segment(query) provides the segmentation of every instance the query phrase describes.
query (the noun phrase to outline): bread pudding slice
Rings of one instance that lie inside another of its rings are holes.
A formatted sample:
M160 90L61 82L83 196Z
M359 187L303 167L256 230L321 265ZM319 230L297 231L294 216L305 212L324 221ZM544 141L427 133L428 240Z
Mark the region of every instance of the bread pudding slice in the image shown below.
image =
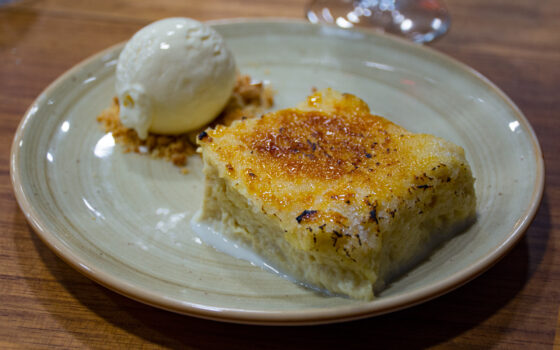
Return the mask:
M327 89L313 94L297 107L269 113L260 118L237 121L228 127L219 125L200 134L198 138L199 150L203 156L206 181L204 201L198 219L227 236L243 242L278 269L306 283L357 299L369 300L393 278L424 258L446 237L460 229L475 218L475 203L474 180L462 148L440 138L424 134L414 134L381 117L370 114L368 105L357 97Z

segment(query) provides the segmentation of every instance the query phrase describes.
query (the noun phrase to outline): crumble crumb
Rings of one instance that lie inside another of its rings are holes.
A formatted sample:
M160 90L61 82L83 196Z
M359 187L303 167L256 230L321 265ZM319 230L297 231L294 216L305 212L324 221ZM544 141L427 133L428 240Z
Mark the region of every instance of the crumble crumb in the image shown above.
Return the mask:
M163 135L150 132L145 140L139 138L136 131L121 124L119 117L119 100L114 96L111 106L103 111L97 116L97 120L102 126L105 132L112 133L115 142L121 145L124 153L132 152L149 155L154 158L161 158L171 162L178 167L182 167L181 171L184 175L189 172L186 167L188 156L196 153L196 145L195 140L196 136L201 130L175 135ZM273 105L274 101L273 97L274 93L270 87L262 82L254 82L249 75L238 75L232 95L221 114L209 126L214 126L218 124L230 125L233 121L245 118L253 118L258 116Z

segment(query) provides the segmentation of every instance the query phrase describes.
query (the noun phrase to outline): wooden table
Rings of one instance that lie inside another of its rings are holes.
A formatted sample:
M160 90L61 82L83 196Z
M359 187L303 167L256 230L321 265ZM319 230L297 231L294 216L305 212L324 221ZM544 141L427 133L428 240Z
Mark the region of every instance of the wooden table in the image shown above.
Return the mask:
M234 1L220 0L142 1L31 0L16 2L0 8L0 207L0 348L241 348L372 347L375 343L387 348L496 348L513 349L560 348L560 324L558 318L560 289L560 0L449 0L448 4L453 17L452 32L431 46L478 70L504 90L523 111L535 129L544 153L546 168L546 188L540 209L523 239L502 261L477 279L453 292L428 303L388 315L342 324L308 327L262 327L228 324L197 319L164 311L135 302L108 290L87 279L60 260L38 238L27 223L15 200L9 178L9 154L13 134L25 110L41 91L59 75L83 59L109 46L127 39L136 31L153 20L171 16L187 16L202 20L232 17L280 16L302 18L305 0Z

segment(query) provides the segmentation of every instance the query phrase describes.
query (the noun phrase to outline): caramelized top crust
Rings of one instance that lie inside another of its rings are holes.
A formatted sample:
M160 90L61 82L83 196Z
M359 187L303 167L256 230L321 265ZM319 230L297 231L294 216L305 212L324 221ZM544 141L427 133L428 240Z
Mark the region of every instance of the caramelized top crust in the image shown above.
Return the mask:
M241 141L248 146L266 167L274 169L276 175L287 180L302 178L327 181L339 179L344 176L351 176L354 181L370 181L372 174L387 173L393 171L403 159L409 157L402 152L398 153L399 139L405 137L406 132L383 118L371 115L354 115L334 114L317 111L303 111L292 109L287 109L263 117L251 132L242 136Z
M199 135L199 142L205 159L219 168L220 174L255 205L266 213L276 216L283 224L289 236L293 236L293 243L305 249L336 245L343 241L359 247L371 232L379 232L379 219L391 215L390 208L395 201L412 200L431 191L435 184L445 184L457 180L461 173L449 168L462 168L470 175L470 170L465 162L463 149L453 144L430 135L414 134L381 117L370 114L369 109L363 101L352 95L338 93L332 90L324 90L314 94L296 108L269 113L260 118L236 122L229 127L218 126Z

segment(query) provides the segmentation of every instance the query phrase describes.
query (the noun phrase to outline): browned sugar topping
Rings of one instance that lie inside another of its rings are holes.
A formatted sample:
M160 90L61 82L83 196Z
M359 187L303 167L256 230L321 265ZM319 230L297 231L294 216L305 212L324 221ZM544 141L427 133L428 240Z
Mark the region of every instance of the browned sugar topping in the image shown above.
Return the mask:
M373 171L381 164L386 167L398 162L397 158L393 157L392 152L396 151L396 144L393 140L394 136L387 133L386 128L392 123L383 118L371 115L355 117L357 116L336 115L312 111L304 112L290 109L277 112L258 123L252 133L245 136L243 142L258 154L257 156L272 164L281 172L310 178L335 179L345 174L367 171Z

